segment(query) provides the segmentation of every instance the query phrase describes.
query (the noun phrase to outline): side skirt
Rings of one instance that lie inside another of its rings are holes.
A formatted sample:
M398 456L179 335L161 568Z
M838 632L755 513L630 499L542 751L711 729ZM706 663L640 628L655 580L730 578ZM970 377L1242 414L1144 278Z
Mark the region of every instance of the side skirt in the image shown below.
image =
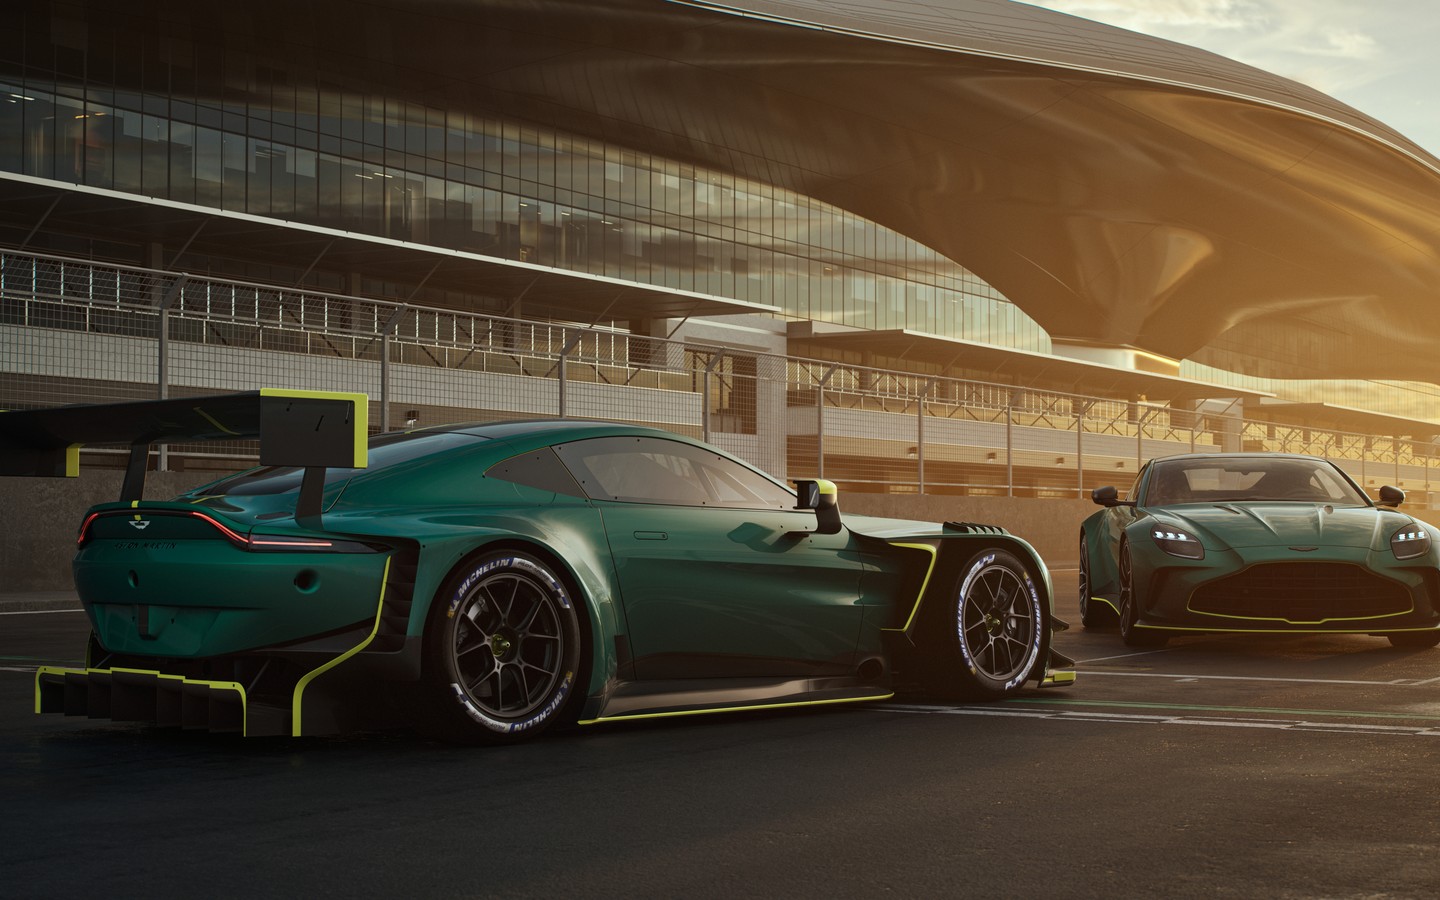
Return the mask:
M583 725L613 721L791 707L821 705L886 699L894 695L889 686L858 682L850 678L816 679L756 679L746 678L624 683L618 686L609 696L599 715L578 722Z

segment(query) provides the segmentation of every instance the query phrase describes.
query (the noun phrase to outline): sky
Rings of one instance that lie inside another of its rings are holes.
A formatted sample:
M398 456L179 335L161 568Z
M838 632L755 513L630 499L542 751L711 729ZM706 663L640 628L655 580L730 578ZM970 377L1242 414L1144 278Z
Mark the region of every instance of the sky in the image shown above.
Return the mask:
M1440 157L1440 0L1151 0L1023 0L1034 5L1199 47L1314 87L1388 125Z

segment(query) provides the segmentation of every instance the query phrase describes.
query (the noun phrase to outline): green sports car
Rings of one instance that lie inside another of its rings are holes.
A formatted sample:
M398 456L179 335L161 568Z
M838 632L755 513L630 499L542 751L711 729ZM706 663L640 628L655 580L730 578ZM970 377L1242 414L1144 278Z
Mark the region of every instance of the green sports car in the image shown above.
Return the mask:
M1275 454L1197 454L1154 459L1141 468L1129 500L1121 500L1114 486L1095 489L1091 499L1106 508L1088 517L1081 525L1079 594L1082 622L1088 628L1117 624L1127 646L1160 646L1173 634L1195 632L1357 633L1383 635L1397 647L1424 648L1440 645L1440 581L1434 527L1398 511L1405 493L1391 485L1381 488L1378 506L1334 463L1315 457Z
M997 527L840 516L832 483L801 481L797 492L716 448L663 430L594 421L557 420L445 426L376 436L365 443L364 396L263 392L252 394L0 414L0 473L63 474L74 470L80 442L128 442L134 446L122 501L93 507L79 529L74 582L93 626L86 669L40 668L35 710L262 734L315 735L381 724L396 710L445 737L484 742L514 741L561 724L886 698L903 682L945 697L997 698L1026 685L1069 683L1071 662L1053 651L1050 584L1044 564L1028 544ZM227 477L167 502L140 500L149 443L258 436L263 467Z

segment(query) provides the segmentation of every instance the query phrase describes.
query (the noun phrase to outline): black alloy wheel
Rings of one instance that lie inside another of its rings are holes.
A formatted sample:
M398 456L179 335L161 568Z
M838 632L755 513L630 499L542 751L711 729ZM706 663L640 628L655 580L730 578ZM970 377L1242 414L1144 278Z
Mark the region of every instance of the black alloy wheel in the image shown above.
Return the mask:
M1162 632L1150 631L1138 626L1139 612L1139 604L1134 585L1132 561L1128 541L1121 541L1118 563L1119 573L1119 627L1122 640L1126 646L1140 648L1152 648L1164 646L1169 637Z
M580 627L576 602L560 577L545 563L529 554L507 551L481 557L459 570L436 601L427 638L427 680L435 713L434 722L445 737L481 742L508 742L536 735L563 718L579 691Z
M1048 646L1048 604L1026 566L1015 555L1000 549L985 549L974 555L963 568L963 575L951 603L946 607L940 633L927 656L926 689L940 696L975 699L993 699L1009 694L1036 676Z

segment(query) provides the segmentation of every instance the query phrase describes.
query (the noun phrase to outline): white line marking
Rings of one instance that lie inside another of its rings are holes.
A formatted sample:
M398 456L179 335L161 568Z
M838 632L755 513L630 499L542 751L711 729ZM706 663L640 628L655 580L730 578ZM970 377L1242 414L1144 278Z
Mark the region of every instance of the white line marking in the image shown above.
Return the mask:
M1159 673L1147 672L1120 672L1083 670L1079 673L1087 677L1109 676L1114 677L1139 677L1202 680L1250 681L1299 683L1308 684L1335 684L1381 686L1413 686L1404 681L1372 681L1325 679L1312 679L1254 676L1233 676Z
M29 674L34 674L36 670L36 667L20 667L0 666L0 671L9 672L13 672Z
M1252 728L1279 730L1288 730L1295 727L1295 723L1277 722L1266 720L1245 721L1229 720L1215 720L1196 718L1179 718L1164 721L1160 724L1175 724L1209 726L1213 727Z
M84 612L83 608L75 607L77 608L71 608L48 610L33 610L11 611L0 612L0 615L20 615L43 614Z
M1252 719L1187 715L1172 716L1107 712L1103 713L1089 713L1081 711L1034 711L1000 710L978 707L930 707L931 714L1044 719L1103 724L1191 725L1195 726L1281 730L1336 734L1366 734L1384 736L1407 736L1440 737L1440 728L1421 726L1397 726L1333 723L1302 720ZM876 704L861 708L882 712L921 713L924 709L917 707L903 707L887 704Z
M1114 656L1081 660L1077 661L1077 665L1108 660L1129 658L1144 655L1148 655L1158 653L1170 652L1177 648L1161 648L1156 650L1142 651Z
M1422 686L1440 683L1440 677L1439 677L1418 681L1410 683L1414 686Z

